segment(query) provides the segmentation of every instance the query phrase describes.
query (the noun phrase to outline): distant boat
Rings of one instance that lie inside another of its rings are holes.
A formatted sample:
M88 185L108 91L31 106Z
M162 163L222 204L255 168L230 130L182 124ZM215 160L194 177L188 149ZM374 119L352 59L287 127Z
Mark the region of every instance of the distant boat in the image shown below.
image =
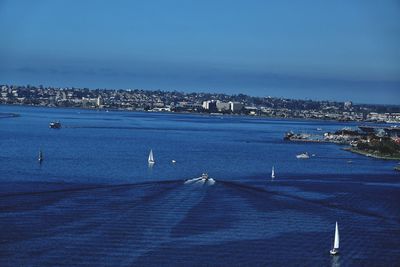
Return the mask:
M299 159L309 159L310 158L308 154L308 152L304 152L306 153L303 153L296 155L296 158Z
M214 185L216 182L213 178L209 177L210 176L206 173L203 173L200 177L196 178L188 179L183 183L188 184L195 184L199 183L204 185Z
M52 121L54 122L50 122L49 127L49 128L56 129L60 129L61 127L61 123L58 121Z
M154 164L155 162L153 155L153 153L151 149L148 157L148 163L150 164Z
M38 160L40 164L43 160L43 154L41 150L40 149L38 159Z
M275 178L275 174L274 167L273 165L271 173L271 178L274 179Z
M175 163L176 163L176 160L173 160L170 162Z
M322 131L322 128L317 128L317 131Z
M338 224L336 221L335 234L334 239L334 243L333 247L330 251L330 254L333 255L337 255L339 252L339 235Z
M205 181L206 183L209 179L209 177L207 173L203 173L201 177L201 179Z

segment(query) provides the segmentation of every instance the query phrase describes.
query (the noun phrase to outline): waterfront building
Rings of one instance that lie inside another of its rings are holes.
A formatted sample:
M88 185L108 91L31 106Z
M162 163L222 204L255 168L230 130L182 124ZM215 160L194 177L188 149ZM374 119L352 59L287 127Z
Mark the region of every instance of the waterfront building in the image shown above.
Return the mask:
M233 102L231 101L229 102L230 106L230 110L234 113L239 112L243 109L244 105L243 104L238 102Z
M216 107L219 112L229 111L230 109L230 103L224 102L218 100L217 102L216 100Z
M216 103L214 100L210 100L208 101L204 101L203 103L203 107L204 109L209 111L211 112L215 112L217 110Z

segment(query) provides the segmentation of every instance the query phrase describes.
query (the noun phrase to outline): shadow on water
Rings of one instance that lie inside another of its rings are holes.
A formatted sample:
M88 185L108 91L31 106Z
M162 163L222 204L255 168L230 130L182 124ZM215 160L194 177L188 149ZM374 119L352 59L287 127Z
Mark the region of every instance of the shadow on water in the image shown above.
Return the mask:
M298 196L288 193L281 192L275 191L268 189L251 186L234 182L226 181L220 182L232 188L239 190L239 193L247 192L250 197L255 198L259 198L254 194L265 195L274 195L304 202L308 204L318 205L325 208L333 209L355 213L359 215L373 217L390 221L394 221L399 224L400 220L399 219L395 219L388 217L386 217L378 213L372 212L365 210L355 209L350 206L345 206L338 203L332 202L328 200L321 200L317 199L311 200L311 199Z

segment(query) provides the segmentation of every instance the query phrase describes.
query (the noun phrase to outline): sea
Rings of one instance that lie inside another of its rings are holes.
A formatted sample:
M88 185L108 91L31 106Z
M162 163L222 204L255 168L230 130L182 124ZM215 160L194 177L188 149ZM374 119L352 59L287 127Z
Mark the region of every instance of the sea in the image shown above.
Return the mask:
M283 141L283 135L289 131L318 134L348 127L357 127L359 123L262 118L256 117L70 109L0 105L0 266L353 266L400 266L400 173L393 169L399 162L371 158L345 151L342 146L330 143L299 143ZM340 245L338 256L331 256L328 250L332 248L336 221L339 227ZM62 129L49 129L50 121L61 121ZM213 181L194 180L206 172ZM307 151L310 159L297 159L296 155ZM156 163L149 166L148 157L151 149ZM42 163L37 160L41 150L43 155ZM275 178L271 178L272 166L275 170Z

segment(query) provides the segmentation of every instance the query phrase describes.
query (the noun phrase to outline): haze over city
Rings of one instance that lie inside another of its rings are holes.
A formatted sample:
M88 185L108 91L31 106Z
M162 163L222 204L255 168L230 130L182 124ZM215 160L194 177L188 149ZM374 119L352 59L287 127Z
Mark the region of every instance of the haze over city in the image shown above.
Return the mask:
M258 96L273 96L306 99L349 100L360 103L398 104L400 97L400 5L398 1L360 1L356 0L327 2L323 1L200 1L196 2L180 1L9 1L0 1L0 55L2 62L0 69L0 82L10 84L27 84L53 86L74 86L94 88L126 89L131 88L205 92L242 93Z

